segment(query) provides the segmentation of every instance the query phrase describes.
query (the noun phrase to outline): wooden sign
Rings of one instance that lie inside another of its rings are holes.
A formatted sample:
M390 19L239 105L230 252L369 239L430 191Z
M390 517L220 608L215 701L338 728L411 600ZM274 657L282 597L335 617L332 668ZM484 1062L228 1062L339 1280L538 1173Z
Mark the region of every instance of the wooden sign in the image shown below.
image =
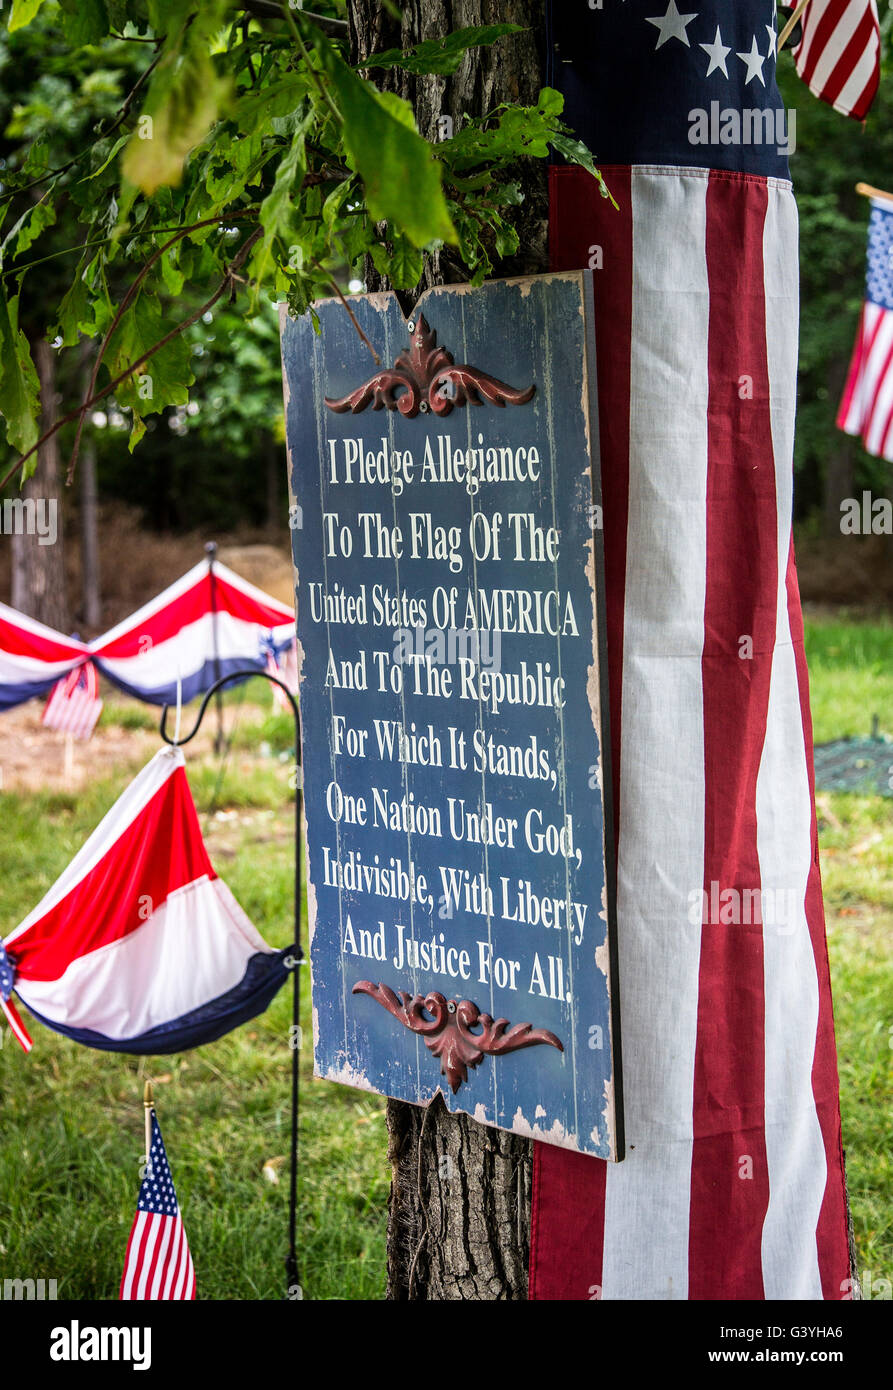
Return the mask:
M351 315L337 299L316 304L319 326L283 315L282 337L296 583L316 1075L423 1105L441 1090L448 1105L488 1124L606 1158L623 1157L610 822L600 518L590 272L432 289L407 321L391 293L350 298Z

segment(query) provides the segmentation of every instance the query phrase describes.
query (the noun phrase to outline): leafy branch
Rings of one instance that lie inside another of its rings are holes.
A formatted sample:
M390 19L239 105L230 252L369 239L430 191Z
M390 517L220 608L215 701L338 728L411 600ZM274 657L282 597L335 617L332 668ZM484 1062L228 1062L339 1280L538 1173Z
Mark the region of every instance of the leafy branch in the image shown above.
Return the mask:
M241 278L238 273L261 234L261 228L256 228L249 235L230 264L213 294L198 308L99 390L95 391L95 373L91 380L91 391L80 405L61 417L22 455L0 481L0 489L7 485L34 453L65 425L78 418L82 421L85 413L112 392L169 343L194 324L217 303L226 292L234 292ZM68 482L70 482L76 459L77 444L69 466Z
M56 425L79 421L68 474L74 472L86 413L113 390L120 408L132 411L131 449L145 430L144 416L185 404L194 375L183 331L197 316L170 327L168 306L219 280L213 303L239 280L251 289L241 302L246 315L258 316L264 299L286 300L292 313L305 313L316 299L336 294L361 331L342 287L363 275L368 256L397 289L411 290L422 280L425 258L449 243L476 284L519 245L512 222L520 199L518 161L547 158L551 148L602 180L590 154L561 121L562 97L545 88L534 106L503 105L481 120L466 120L450 139L433 143L420 136L409 103L377 88L367 74L397 66L411 73L454 74L470 49L511 41L519 26L504 24L470 27L411 48L368 54L355 69L348 61L346 26L336 14L292 10L286 0L106 0L105 4L58 0L63 43L39 0L17 0L14 25L0 39L4 74L39 71L28 89L0 95L0 116L10 145L0 200L18 216L5 236L0 288L0 414L19 459L3 481L28 470L47 435L38 438L38 386L30 346L41 319L63 354L86 336L99 344L85 398ZM213 232L250 219L258 223L229 263L227 237ZM152 398L143 399L133 383L134 372L153 358ZM86 116L92 136L71 159L68 129L83 129ZM65 255L80 253L73 278L61 280ZM44 266L40 293L31 296L29 272ZM115 86L126 74L127 94L121 102ZM37 204L30 195L39 184L47 187ZM111 381L99 390L103 366Z

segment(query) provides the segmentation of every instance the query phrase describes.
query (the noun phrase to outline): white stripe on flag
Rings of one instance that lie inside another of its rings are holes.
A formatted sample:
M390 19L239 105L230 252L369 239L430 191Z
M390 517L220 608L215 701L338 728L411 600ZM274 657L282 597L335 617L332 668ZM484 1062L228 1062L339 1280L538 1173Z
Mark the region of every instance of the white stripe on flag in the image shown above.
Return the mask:
M812 861L811 827L812 811L795 656L791 641L786 581L792 525L794 402L797 358L796 275L797 216L792 193L770 197L764 235L768 356L773 444L776 466L778 585L776 646L773 656L765 741L756 786L757 842L762 889L789 908L796 902L795 920L763 924L765 1023L765 1130L770 1199L762 1232L762 1267L765 1299L823 1299L815 1236L827 1178L825 1149L812 1089L812 1070L818 1026L819 986L805 908L805 894ZM775 252L781 247L787 253L782 261Z
M170 1300L182 1260L182 1249L184 1241L184 1228L178 1213L174 1226L175 1236L167 1263L164 1284L159 1296L163 1300Z
M149 1300L158 1300L166 1273L172 1237L175 1233L175 1221L169 1217L162 1216L157 1218L161 1223L160 1241L156 1260L155 1269L148 1295Z
M883 373L885 362L887 366L886 372L878 377L866 427L863 431L863 439L867 452L879 456L886 431L890 410L893 405L893 312L886 311L889 323L891 343L888 349L889 363L886 358L878 366L878 372Z
M120 1296L121 1300L131 1300L134 1296L134 1281L140 1269L139 1254L145 1225L148 1218L147 1213L139 1211L133 1225L128 1246L125 1270L123 1276Z
M821 91L831 77L846 47L859 25L864 15L864 5L859 3L849 3L844 9L817 62L810 80L810 87ZM866 85L864 80L859 91Z
M869 302L866 307L866 327L865 334L866 344L871 341L871 346L862 365L862 371L854 394L850 413L853 425L852 433L861 434L867 431L871 420L874 401L883 376L883 370L893 343L893 313Z
M135 1300L145 1300L149 1273L152 1262L152 1257L159 1234L160 1217L153 1213L149 1215L145 1252L141 1262L136 1290L133 1296Z
M866 50L847 79L834 103L834 109L846 114L855 108L866 89L873 82L879 60L879 36L874 33Z
M704 739L702 675L706 573L706 528L709 287L706 260L706 174L632 171L633 273L629 504L623 666L618 903L627 1149L625 1162L607 1165L602 1293L604 1299L686 1299L688 1287L692 1118L701 928L688 922L688 895L704 878ZM679 805L685 814L667 816L666 807ZM659 1256L652 1238L660 1230Z
M813 44L820 27L824 14L831 2L835 4L836 0L810 0L810 24L802 26L802 41L796 54L797 71L804 70L808 62Z

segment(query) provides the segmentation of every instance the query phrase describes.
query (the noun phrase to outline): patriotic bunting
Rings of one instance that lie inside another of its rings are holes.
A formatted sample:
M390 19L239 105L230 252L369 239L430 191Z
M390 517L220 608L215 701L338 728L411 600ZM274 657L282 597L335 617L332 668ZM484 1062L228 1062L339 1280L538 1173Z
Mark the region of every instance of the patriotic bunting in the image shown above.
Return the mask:
M91 643L89 649L101 672L123 691L154 705L176 704L178 678L182 685L182 701L187 702L208 689L217 678L249 667L263 672L267 666L266 647L269 642L277 653L294 640L294 612L247 582L219 562L202 561L174 584L119 625Z
M70 639L0 602L0 712L47 693L76 666L81 665L89 656L88 647L75 639Z
M8 1005L11 986L39 1021L81 1043L102 1050L139 1054L176 1052L211 1041L264 1010L287 977L286 951L269 948L215 871L207 855L179 749L163 749L137 776L38 906L4 941L7 976L0 972L0 994Z
M180 681L180 699L185 703L206 692L218 677L246 669L279 674L296 692L295 623L293 610L241 578L222 563L205 560L119 625L87 645L68 638L0 603L0 712L53 691L42 721L48 727L88 739L101 710L95 670L128 694L153 705L176 704Z

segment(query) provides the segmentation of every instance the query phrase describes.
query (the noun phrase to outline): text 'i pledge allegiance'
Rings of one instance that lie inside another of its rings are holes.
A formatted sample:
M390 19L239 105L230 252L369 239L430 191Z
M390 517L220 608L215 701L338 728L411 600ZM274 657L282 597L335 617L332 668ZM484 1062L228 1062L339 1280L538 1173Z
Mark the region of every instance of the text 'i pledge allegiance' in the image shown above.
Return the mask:
M536 445L512 447L503 445L485 445L484 436L478 433L478 448L456 449L447 435L439 434L436 443L429 436L425 440L422 460L419 465L410 449L390 449L387 438L382 436L380 450L366 449L363 439L355 437L329 441L329 481L332 485L357 483L368 486L386 485L398 496L415 481L433 484L461 484L472 497L478 492L482 482L529 483L539 481L541 462ZM338 456L339 442L341 446L340 468Z

